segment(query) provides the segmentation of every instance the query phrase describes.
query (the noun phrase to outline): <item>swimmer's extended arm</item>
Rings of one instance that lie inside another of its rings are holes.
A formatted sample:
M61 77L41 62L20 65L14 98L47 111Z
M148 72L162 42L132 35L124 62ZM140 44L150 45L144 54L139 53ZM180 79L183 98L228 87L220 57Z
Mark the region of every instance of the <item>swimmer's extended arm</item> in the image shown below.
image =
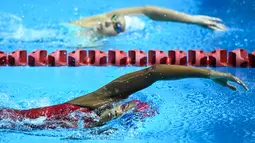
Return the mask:
M70 103L92 108L93 109L97 108L103 105L117 101L123 100L124 99L131 95L131 94L148 87L157 81L162 80L175 80L189 78L206 78L212 80L218 84L231 88L233 91L237 89L233 86L226 82L231 81L238 83L243 86L247 91L247 88L241 80L234 76L230 74L207 69L190 67L189 66L167 65L155 65L148 68L143 69L138 71L126 74L114 80L96 91L86 95L77 98L68 102Z
M155 21L169 21L187 23L192 24L196 24L209 28L216 30L226 30L226 26L222 24L218 23L222 21L218 18L200 15L192 15L177 11L161 7L155 6L141 6L141 7L121 8L122 9L113 10L113 11L98 15L93 16L79 20L75 21L70 24L72 24L84 27L94 24L97 22L103 21L115 14L120 15L144 15Z
M179 22L191 24L195 24L208 28L215 30L226 30L226 26L222 24L221 24L217 22L222 22L222 20L218 18L208 16L200 15L192 15L185 13L169 9L161 7L155 6L143 6L141 7L126 8L115 10L104 15L107 15L109 17L113 15L113 14L124 15L141 15L141 14L146 16L152 20L159 21L166 21Z
M196 24L198 23L197 19L193 16L185 13L161 7L153 6L140 6L142 7L138 7L124 8L112 11L105 14L106 15L109 17L113 15L113 14L122 15L144 15L148 17L153 20L160 21L170 21L187 23L191 23Z

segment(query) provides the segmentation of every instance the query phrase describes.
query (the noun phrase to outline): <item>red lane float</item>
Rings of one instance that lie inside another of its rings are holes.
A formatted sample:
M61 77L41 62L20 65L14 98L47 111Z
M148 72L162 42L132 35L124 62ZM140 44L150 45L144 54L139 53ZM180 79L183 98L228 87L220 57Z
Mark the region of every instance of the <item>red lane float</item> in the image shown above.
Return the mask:
M87 59L88 65L97 66L106 66L107 64L107 53L99 50L89 50L88 53L88 57Z
M26 66L27 64L27 51L25 50L18 50L11 52L8 56L7 60L8 62L8 66Z
M254 51L248 55L249 63L249 67L250 67L254 68L255 66L255 51Z
M188 65L193 66L199 66L197 67L202 66L208 66L208 60L207 53L201 50L189 50L188 53Z
M147 66L147 57L145 52L140 50L130 50L128 51L128 55L130 59L130 60L129 64L133 66Z
M57 50L55 51L49 55L48 56L48 62L47 60L48 66L66 66L67 64L67 51L65 50Z
M223 49L217 49L213 51L208 53L208 59L209 57L208 64L211 67L226 67L227 65L227 51Z
M28 55L28 65L31 66L46 66L47 64L47 51L45 50L37 50L33 52Z
M169 50L168 52L168 56L170 59L170 63L173 65L187 65L187 55L184 51L178 50Z
M2 51L0 51L0 66L6 66L7 62L7 54Z
M48 55L46 50L37 50L32 52L27 55L27 50L17 50L12 52L8 54L0 50L0 66L41 66L88 66L86 65L95 66L105 66L109 65L116 66L124 66L128 65L137 66L144 66L158 64L169 64L173 65L194 66L227 67L225 66L234 67L250 67L255 68L255 51L249 53L244 49L239 48L232 51L228 52L224 49L218 49L211 51L207 53L204 51L197 49L193 50L189 50L188 53L181 50L168 50L167 53L161 50L149 50L147 56L147 53L143 51L139 50L130 50L126 52L122 50L110 50L106 52L99 50L90 50L78 49L71 52L67 54L67 50L57 50Z
M233 67L241 67L243 68L248 66L248 61L249 63L247 51L244 49L238 48L240 49L236 49L230 52L229 53L228 62L228 66Z
M73 51L68 54L68 66L83 66L88 64L87 61L87 52L88 51L79 49L74 51Z
M119 66L124 66L128 65L129 61L129 58L127 56L126 52L125 52L121 50L109 50L108 53L108 65Z
M148 52L149 58L148 65L150 66L156 64L170 64L170 59L166 54L164 51L160 50L149 50L149 54Z

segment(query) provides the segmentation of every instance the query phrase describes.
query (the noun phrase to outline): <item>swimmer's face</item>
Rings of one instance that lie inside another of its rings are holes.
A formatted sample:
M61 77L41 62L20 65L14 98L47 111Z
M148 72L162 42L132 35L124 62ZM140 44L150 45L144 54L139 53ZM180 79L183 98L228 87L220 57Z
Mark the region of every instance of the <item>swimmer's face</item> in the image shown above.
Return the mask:
M120 106L120 110L123 112L126 112L134 108L135 107L135 103L131 102L127 102L129 103L126 103Z
M125 31L125 21L124 16L113 15L111 18L105 21L98 24L96 28L97 32L99 32L101 34L108 36L115 36L119 34L120 33Z

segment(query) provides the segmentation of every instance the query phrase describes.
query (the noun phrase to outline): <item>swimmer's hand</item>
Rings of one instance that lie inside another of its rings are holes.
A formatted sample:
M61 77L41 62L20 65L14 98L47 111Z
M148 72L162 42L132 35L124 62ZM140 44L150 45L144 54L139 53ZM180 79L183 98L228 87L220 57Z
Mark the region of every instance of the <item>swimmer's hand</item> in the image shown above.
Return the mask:
M220 31L226 31L227 29L227 28L223 23L222 25L222 20L218 18L214 17L207 16L201 15L195 15L194 18L197 24L201 25L202 26L213 30Z
M228 83L228 81L231 81L236 83L240 85L246 90L248 90L247 86L238 78L229 73L218 72L213 70L211 70L210 73L209 78L213 80L215 82L220 85L225 86L233 90L236 90L236 87Z

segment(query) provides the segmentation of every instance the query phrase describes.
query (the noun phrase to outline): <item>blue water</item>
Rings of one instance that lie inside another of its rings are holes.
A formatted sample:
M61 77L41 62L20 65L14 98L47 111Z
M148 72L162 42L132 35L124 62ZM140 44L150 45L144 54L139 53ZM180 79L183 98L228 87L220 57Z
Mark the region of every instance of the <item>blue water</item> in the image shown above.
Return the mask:
M207 51L220 47L230 50L241 47L247 49L248 52L254 51L255 38L254 33L255 2L251 0L241 1L228 0L211 2L203 0L198 1L190 0L168 1L164 0L156 1L149 0L131 1L127 2L114 0L110 2L98 0L91 1L85 0L77 0L73 2L60 0L52 1L29 1L25 0L17 1L0 1L0 50L10 52L18 48L25 49L29 51L42 48L50 52L56 49L67 49L69 52L75 43L70 35L66 35L67 30L63 23L74 20L80 17L92 15L122 7L139 6L147 4L161 6L193 14L204 14L222 18L230 30L224 33L207 30L194 25L189 25L173 23L153 22L146 18L140 18L141 22L137 23L137 29L114 38L110 38L105 41L101 50L116 49L130 50L136 48L144 50L159 48L166 51L170 49L177 48L186 51L193 48L198 48ZM132 95L129 99L138 99L148 102L153 102L159 113L155 117L144 120L133 120L130 126L125 125L125 119L120 119L107 126L119 127L119 131L108 130L113 133L109 135L94 135L85 129L63 130L39 130L33 131L11 130L0 129L0 142L73 142L154 142L158 141L165 142L188 143L208 143L212 142L221 143L250 143L255 141L255 104L254 100L255 78L255 69L216 68L215 70L229 72L243 80L250 89L246 93L240 86L236 92L217 85L209 80L199 79L188 79L177 81L160 81L147 88ZM141 69L140 67L127 67L123 68L109 67L82 67L72 68L64 67L48 68L42 67L38 68L24 67L0 67L0 106L21 109L25 109L50 105L61 103L95 90L114 79L124 74Z

